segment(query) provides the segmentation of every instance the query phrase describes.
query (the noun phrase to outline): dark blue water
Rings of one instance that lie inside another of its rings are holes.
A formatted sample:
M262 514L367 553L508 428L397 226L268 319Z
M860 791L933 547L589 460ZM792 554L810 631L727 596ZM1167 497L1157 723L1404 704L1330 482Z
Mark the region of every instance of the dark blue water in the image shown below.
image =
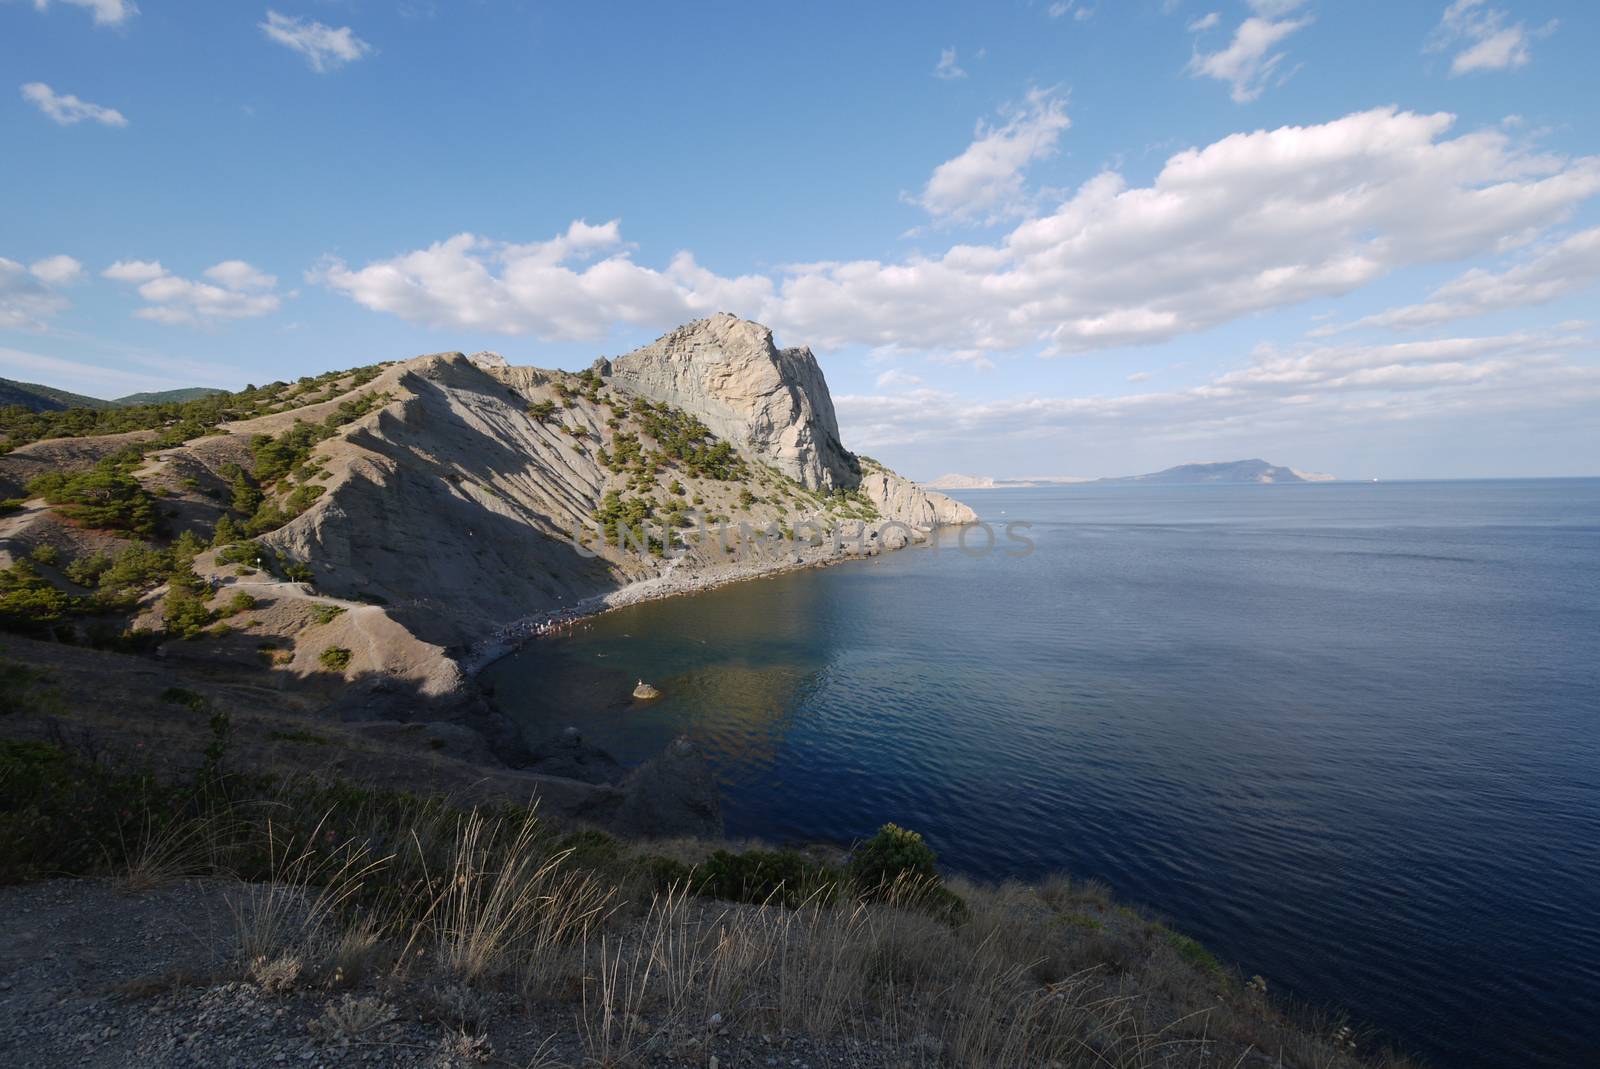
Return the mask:
M706 744L722 781L729 832L777 839L850 841L890 819L925 832L948 867L991 879L1060 871L1101 878L1273 986L1337 1007L1441 1065L1600 1065L1600 480L1210 487L1088 486L959 494L990 521L1031 520L1032 555L970 557L946 545L629 608L599 619L574 638L538 642L489 671L500 702L538 735L572 723L626 760L641 760L684 731ZM667 697L644 708L625 698L638 676L658 684Z

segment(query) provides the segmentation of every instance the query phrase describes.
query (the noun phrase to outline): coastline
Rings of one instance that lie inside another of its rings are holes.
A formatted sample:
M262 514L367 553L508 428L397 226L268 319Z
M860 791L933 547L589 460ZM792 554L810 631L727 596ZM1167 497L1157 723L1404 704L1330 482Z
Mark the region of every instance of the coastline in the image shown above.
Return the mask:
M614 590L577 601L572 605L534 614L500 627L488 636L472 644L457 662L465 680L474 681L486 668L535 639L554 634L580 621L639 603L699 593L740 582L793 572L867 560L882 554L926 548L941 527L917 530L917 540L895 547L872 546L854 551L834 551L828 547L796 544L777 558L715 565L678 574L678 563L688 558L678 558L661 574L630 582ZM868 528L876 539L878 524Z

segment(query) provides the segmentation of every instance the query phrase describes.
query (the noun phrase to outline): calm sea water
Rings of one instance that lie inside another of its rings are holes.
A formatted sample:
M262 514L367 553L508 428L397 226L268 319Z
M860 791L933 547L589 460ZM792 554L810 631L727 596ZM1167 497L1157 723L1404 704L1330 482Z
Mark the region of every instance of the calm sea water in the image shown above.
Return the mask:
M1337 1005L1440 1065L1600 1065L1600 480L1200 487L1090 486L958 494L990 521L1031 521L1032 555L968 557L949 545L743 584L608 614L572 638L539 641L489 671L500 703L536 736L572 724L625 760L643 760L681 732L706 745L723 786L728 831L773 839L851 841L890 819L924 832L949 868L989 879L1062 871L1104 879L1120 896L1147 904L1245 970L1319 1003ZM639 707L626 694L640 676L664 689L662 701Z

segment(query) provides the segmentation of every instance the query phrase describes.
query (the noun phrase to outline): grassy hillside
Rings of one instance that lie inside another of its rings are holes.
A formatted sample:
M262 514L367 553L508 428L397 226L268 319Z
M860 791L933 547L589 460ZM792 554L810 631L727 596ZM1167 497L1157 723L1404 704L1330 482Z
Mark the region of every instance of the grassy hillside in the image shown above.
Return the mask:
M100 410L115 407L115 403L69 392L44 385L0 378L0 407L19 406L35 412L50 412L76 408Z
M696 840L630 841L550 819L538 805L471 806L352 783L262 774L236 746L230 711L187 689L168 688L175 710L210 727L205 749L180 775L154 775L83 735L78 746L41 737L0 739L0 886L62 876L107 879L124 894L105 898L93 923L119 929L115 916L199 876L225 922L209 929L205 972L165 972L153 960L121 992L111 1033L136 1030L145 1013L165 1014L200 1047L235 1029L219 1021L217 1005L268 1005L245 1029L252 1050L311 1041L305 1060L357 1043L392 1065L633 1066L805 1064L869 1069L1056 1065L1064 1069L1297 1066L1331 1069L1403 1065L1337 1024L1291 1014L1267 995L1265 980L1232 974L1195 941L1112 899L1103 885L1057 878L1035 885L981 885L943 876L922 838L890 824L848 850L777 850ZM63 699L38 670L0 661L0 684L17 723L63 713ZM411 1062L403 1052L442 1048L457 1057ZM57 904L79 894L58 881L47 897ZM281 736L317 749L318 735L303 731Z
M117 407L124 407L181 403L226 394L224 390L206 387L192 387L162 391L134 393L116 399L109 403Z
M207 387L193 387L162 391L136 393L110 400L106 400L78 394L44 385L0 378L0 407L19 406L31 412L57 412L72 409L85 409L97 411L144 406L172 405L225 395L228 391Z

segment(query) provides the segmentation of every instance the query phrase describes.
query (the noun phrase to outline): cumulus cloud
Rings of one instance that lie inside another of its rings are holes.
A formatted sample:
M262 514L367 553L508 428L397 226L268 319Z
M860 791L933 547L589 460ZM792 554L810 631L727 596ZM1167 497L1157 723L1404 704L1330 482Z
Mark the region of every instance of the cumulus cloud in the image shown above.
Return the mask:
M1189 73L1226 82L1231 86L1231 98L1238 103L1245 103L1258 98L1268 82L1281 66L1287 53L1275 50L1284 39L1310 23L1310 17L1294 18L1279 17L1298 7L1299 3L1270 3L1258 2L1251 5L1259 13L1239 24L1228 47L1210 53L1196 52L1189 65Z
M102 277L115 281L139 283L159 278L167 273L159 262L134 260L132 261L116 261L102 272Z
M34 82L21 85L22 97L59 125L71 125L87 120L114 127L124 127L129 124L122 112L85 101L72 94L58 94L45 83Z
M957 54L955 47L942 49L940 58L934 69L934 76L942 80L951 80L965 78L968 72L958 65Z
M1238 134L1172 156L1150 186L1136 187L1112 171L1091 178L1052 212L1024 221L995 244L958 245L941 254L895 262L861 261L809 266L784 278L766 315L812 345L888 345L929 350L1012 350L1043 342L1056 353L1162 341L1262 310L1351 291L1401 266L1479 256L1558 221L1576 204L1600 191L1600 159L1526 155L1497 129L1445 138L1454 120L1449 114L1420 115L1385 107L1317 125Z
M1498 273L1475 267L1438 289L1424 302L1390 310L1358 321L1350 327L1377 326L1412 329L1506 309L1546 303L1582 290L1600 282L1600 226L1576 234L1541 251L1523 263Z
M1219 12L1212 11L1189 22L1186 28L1192 32L1202 32L1214 28L1220 24L1221 16Z
M416 321L556 339L601 338L616 322L663 328L722 309L761 319L795 342L828 347L854 345L933 355L968 354L976 367L996 353L1041 346L1048 355L1160 342L1261 311L1352 291L1401 267L1484 255L1522 243L1567 216L1574 206L1600 191L1600 159L1527 154L1500 129L1448 137L1454 118L1382 108L1319 124L1237 134L1172 155L1150 185L1136 186L1109 170L1086 181L1052 210L1026 219L992 243L958 244L940 253L892 261L860 260L787 265L772 276L721 277L680 251L662 271L635 262L615 220L600 227L577 223L554 240L519 246L469 234L356 268L332 259L312 276L366 306Z
M1231 434L1303 433L1309 423L1327 431L1436 418L1476 418L1488 413L1564 411L1578 416L1600 399L1600 369L1570 360L1571 352L1595 347L1590 339L1554 332L1368 346L1301 345L1285 351L1268 345L1258 349L1246 366L1220 374L1200 385L1182 390L1092 396L1018 397L976 404L950 392L924 388L901 393L846 395L834 398L840 420L863 449L919 442L948 442L954 434L989 440L1097 440L1112 432L1127 440L1215 441Z
M133 285L146 304L134 312L135 317L170 325L211 325L222 321L258 317L276 311L281 305L281 298L275 291L277 279L240 260L222 261L203 272L208 282L184 278L170 273L159 262L132 260L113 263L102 272L102 277Z
M1510 23L1507 11L1487 6L1486 0L1455 0L1444 11L1440 21L1425 45L1425 52L1456 50L1451 63L1451 75L1459 75L1476 71L1505 70L1523 67L1532 60L1531 39L1552 32L1557 24L1553 20L1537 31L1530 32L1522 22Z
M1024 184L1024 172L1031 163L1054 154L1061 134L1071 125L1061 101L1052 91L1034 90L1021 107L1008 109L1005 123L997 126L981 121L976 126L973 142L959 155L937 166L915 201L937 220L957 222L990 222L1027 213L1032 200Z
M114 26L122 24L138 12L137 5L130 0L58 0L63 4L90 10L95 25L104 26ZM34 0L35 9L42 12L49 8L51 0Z
M350 27L334 28L321 23L283 14L269 10L265 21L257 25L268 38L301 54L315 72L325 72L361 58L372 51L372 46L356 36Z
M271 290L276 284L276 278L262 272L245 261L239 260L227 260L219 263L205 270L205 277L230 289L240 291Z
M64 309L68 302L50 287L74 281L76 275L66 270L68 263L77 267L77 262L66 255L35 262L31 267L0 256L0 329L44 330L48 320Z
M66 285L77 281L82 277L83 271L82 263L70 256L61 254L36 261L29 266L29 272L43 282L52 285Z
M689 253L678 253L664 272L636 264L622 241L619 220L595 226L579 221L549 241L513 245L463 233L423 249L354 269L333 258L309 275L369 308L393 313L407 320L511 334L531 334L550 340L599 339L616 323L662 326L728 308L752 314L772 295L772 281L760 276L725 279L699 266Z

